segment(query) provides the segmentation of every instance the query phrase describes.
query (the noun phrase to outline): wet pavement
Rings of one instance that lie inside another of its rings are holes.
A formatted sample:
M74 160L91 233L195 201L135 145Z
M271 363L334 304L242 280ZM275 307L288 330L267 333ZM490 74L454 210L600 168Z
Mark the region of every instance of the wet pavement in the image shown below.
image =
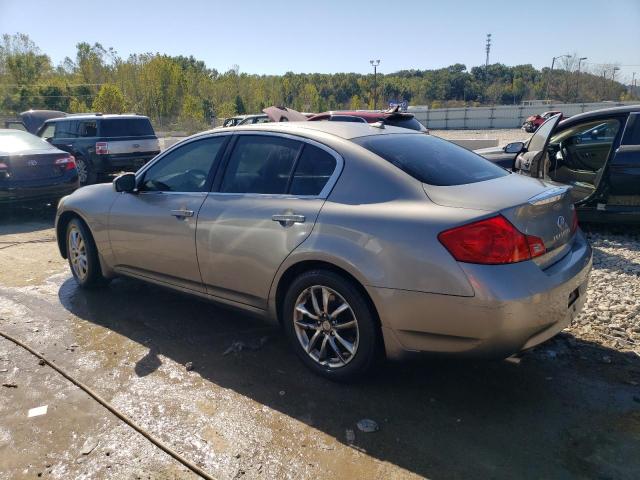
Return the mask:
M640 477L640 357L632 352L623 352L564 334L516 361L476 362L426 358L408 363L385 364L372 376L355 385L337 385L309 373L289 349L277 325L135 280L118 279L102 290L80 291L53 243L52 212L47 210L0 217L0 329L33 346L78 378L157 437L217 478L629 478ZM8 341L0 339L0 381L17 387L0 387L0 478L197 478L46 365ZM377 421L379 432L362 433L355 424L364 417ZM48 405L47 414L28 418L28 409Z

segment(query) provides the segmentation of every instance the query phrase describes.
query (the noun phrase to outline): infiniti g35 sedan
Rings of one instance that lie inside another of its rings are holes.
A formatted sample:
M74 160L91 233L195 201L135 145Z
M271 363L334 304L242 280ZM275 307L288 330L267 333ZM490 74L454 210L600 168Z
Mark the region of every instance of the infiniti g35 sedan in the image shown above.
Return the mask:
M339 122L293 122L215 130L195 135L168 149L137 172L122 175L109 184L87 186L62 199L57 210L56 227L59 248L81 288L102 285L115 276L133 277L277 319L297 355L312 371L336 380L353 380L372 368L379 357L399 358L414 351L503 358L543 342L565 328L583 306L592 253L578 225L568 189L509 172L471 152L440 139L397 127Z

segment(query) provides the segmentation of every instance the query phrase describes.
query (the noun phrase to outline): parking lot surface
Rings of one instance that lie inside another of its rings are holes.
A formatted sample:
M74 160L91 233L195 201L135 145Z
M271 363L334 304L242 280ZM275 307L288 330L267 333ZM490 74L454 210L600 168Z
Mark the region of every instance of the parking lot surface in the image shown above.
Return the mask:
M16 211L0 215L0 329L24 341L84 382L148 431L217 478L615 478L640 478L640 230L588 227L594 247L594 268L585 311L565 333L514 360L488 362L427 358L409 363L386 364L360 384L338 385L310 374L290 351L277 325L134 280L118 279L102 290L79 290L54 242L53 209ZM36 358L9 341L0 340L0 479L29 478L197 478L183 467ZM380 430L368 434L357 429L358 420L374 419ZM47 405L47 414L29 417L28 410Z

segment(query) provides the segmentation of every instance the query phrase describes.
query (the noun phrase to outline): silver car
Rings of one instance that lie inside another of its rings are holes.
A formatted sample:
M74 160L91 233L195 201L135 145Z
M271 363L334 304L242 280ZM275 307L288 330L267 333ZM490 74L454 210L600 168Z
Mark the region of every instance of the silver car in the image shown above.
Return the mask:
M59 247L80 287L94 287L117 275L132 277L278 319L299 358L313 371L335 380L355 379L371 368L382 354L395 359L411 352L432 352L502 358L539 344L565 328L583 305L592 256L591 249L577 225L575 211L565 188L511 173L454 144L418 132L374 124L331 122L294 122L216 130L195 135L170 148L134 174L123 174L111 184L86 186L61 200L57 211L56 228Z

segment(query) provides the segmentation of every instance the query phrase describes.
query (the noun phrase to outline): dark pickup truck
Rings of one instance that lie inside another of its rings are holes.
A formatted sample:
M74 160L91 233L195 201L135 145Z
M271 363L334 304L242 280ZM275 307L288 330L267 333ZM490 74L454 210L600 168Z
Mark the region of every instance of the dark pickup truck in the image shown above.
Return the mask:
M72 154L75 158L81 185L96 183L101 175L125 171L135 171L160 152L159 142L148 117L137 115L80 114L47 120L38 131L38 135L56 147Z

